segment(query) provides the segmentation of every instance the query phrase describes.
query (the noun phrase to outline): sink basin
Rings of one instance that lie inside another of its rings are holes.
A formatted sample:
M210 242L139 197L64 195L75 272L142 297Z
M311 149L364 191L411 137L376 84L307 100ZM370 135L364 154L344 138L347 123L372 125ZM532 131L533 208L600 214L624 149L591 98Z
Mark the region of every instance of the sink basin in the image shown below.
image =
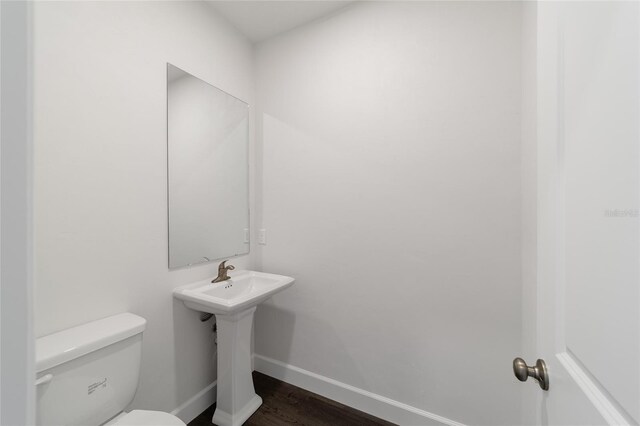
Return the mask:
M274 294L289 287L294 283L294 279L287 276L251 271L237 271L229 274L230 280L212 284L210 278L205 280L179 287L174 290L174 296L182 300L188 308L218 315L231 315L257 305Z
M294 283L294 279L287 276L251 271L235 271L229 274L230 279L219 283L211 283L211 278L174 289L174 297L182 300L187 307L199 311L215 314L216 320L218 345L217 368L217 390L216 409L211 423L221 426L240 426L262 405L262 399L255 392L251 372L251 339L254 313L257 305L270 297L274 294L287 288Z

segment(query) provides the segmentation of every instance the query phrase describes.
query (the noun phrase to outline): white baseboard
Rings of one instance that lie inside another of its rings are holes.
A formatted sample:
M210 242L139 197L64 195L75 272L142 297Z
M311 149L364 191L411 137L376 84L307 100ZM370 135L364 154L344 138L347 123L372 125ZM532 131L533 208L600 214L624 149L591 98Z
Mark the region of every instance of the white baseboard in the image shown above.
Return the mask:
M215 381L209 385L171 412L171 414L177 417L187 424L204 411L216 401L216 387L217 381Z
M255 354L254 359L255 370L280 380L310 391L390 422L405 426L466 426L458 422L443 417L355 387L270 358Z

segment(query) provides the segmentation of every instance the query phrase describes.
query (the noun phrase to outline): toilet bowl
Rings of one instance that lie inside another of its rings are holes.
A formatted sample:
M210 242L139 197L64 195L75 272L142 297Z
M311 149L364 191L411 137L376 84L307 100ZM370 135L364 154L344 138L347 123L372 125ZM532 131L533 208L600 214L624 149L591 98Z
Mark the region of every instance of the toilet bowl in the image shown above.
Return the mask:
M130 313L123 313L72 328L37 339L36 348L37 425L96 426L185 426L184 422L172 415L165 412L141 410L123 411L133 400L139 379L142 349L142 334L146 325L146 319Z

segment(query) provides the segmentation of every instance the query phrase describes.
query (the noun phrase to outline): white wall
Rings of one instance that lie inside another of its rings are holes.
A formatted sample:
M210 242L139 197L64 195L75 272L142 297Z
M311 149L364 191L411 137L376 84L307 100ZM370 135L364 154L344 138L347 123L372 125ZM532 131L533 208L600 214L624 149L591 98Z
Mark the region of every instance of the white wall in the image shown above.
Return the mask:
M146 318L142 379L133 407L171 411L215 380L215 352L209 324L200 324L198 314L173 300L171 291L175 286L214 275L217 265L211 264L169 272L167 265L167 216L166 65L167 61L242 99L253 100L252 50L250 44L213 13L206 4L197 2L39 2L34 5L34 46L35 242L36 332L38 336L128 310ZM248 255L233 260L237 267L248 266Z
M456 421L472 424L520 424L521 386L513 377L511 361L521 350L521 75L521 12L519 3L377 2L356 4L342 13L262 43L257 48L257 116L262 185L258 192L259 226L267 229L267 246L259 246L255 264L262 270L295 276L298 283L259 308L256 317L256 353Z

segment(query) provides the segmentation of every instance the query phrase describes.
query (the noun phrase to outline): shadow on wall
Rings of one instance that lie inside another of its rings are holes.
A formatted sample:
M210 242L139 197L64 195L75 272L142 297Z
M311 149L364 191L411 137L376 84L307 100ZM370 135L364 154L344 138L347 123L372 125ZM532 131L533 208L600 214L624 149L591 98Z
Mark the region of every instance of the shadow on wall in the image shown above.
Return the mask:
M297 314L292 311L276 305L281 298L288 296L283 293L266 302L259 305L256 311L254 327L255 331L255 355L263 356L291 366L300 368L335 379L337 378L317 367L322 365L322 361L328 358L336 360L340 371L350 371L350 380L349 384L366 389L368 384L361 372L361 367L354 359L334 328L327 322L319 321L314 317ZM297 353L294 359L307 361L305 365L299 365L293 360L292 343L295 338L297 348L312 348L310 353ZM314 333L306 335L295 334L296 322L303 329L313 329ZM317 347L317 341L323 342L321 351ZM297 282L288 292L294 291Z
M259 355L274 357L282 362L288 363L290 359L290 355L295 325L295 321L296 317L294 312L286 310L274 305L271 300L258 305L255 315L254 324L254 333L255 345L254 352ZM278 348L278 354L263 354L257 353L258 347L262 346L259 341L269 340L273 346ZM291 287L288 291L292 291Z
M200 313L186 307L181 301L173 298L173 331L175 342L174 347L176 395L176 405L179 406L194 396L193 389L202 390L216 380L217 358L217 349L212 328L215 323L215 319L211 319L205 322L200 322ZM192 353L196 351L207 354L203 365L194 365Z

